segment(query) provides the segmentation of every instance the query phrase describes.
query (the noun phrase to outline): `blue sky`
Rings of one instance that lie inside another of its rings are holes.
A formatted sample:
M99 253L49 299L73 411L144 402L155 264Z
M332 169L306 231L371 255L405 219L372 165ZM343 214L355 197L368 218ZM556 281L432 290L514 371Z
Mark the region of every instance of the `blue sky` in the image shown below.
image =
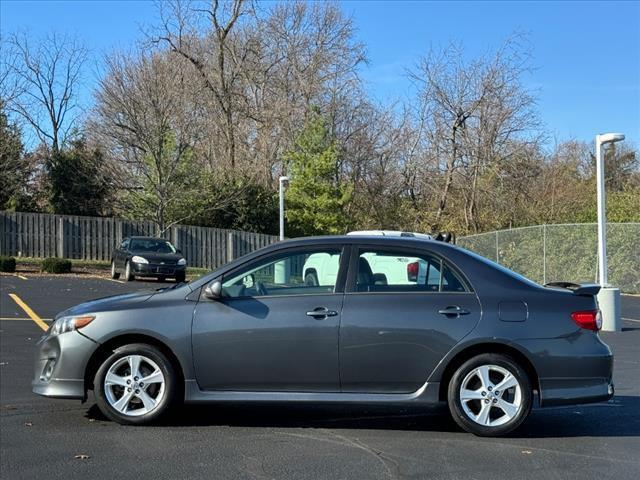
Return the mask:
M622 131L636 146L640 146L640 2L550 2L431 2L342 0L340 5L352 17L358 31L358 38L367 45L369 64L361 72L374 98L383 101L406 98L411 92L411 84L403 75L430 46L444 46L453 40L463 43L470 56L498 47L512 32L528 32L536 70L524 79L527 86L538 91L538 103L541 117L551 136L559 140L574 139L591 141L596 133L607 131ZM115 49L126 48L142 36L140 28L154 21L156 9L152 1L2 1L0 5L0 26L3 34L22 28L39 35L56 29L76 33L97 56ZM89 101L93 75L99 64L88 70L84 100Z

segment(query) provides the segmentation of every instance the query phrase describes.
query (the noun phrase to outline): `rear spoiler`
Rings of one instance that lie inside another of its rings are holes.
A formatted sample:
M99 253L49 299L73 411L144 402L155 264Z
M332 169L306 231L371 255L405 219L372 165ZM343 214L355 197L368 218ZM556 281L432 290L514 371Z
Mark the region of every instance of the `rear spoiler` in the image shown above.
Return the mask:
M551 282L544 285L545 287L560 288L566 289L572 291L575 295L588 296L593 296L597 295L601 287L597 284L590 283L578 284L570 282Z

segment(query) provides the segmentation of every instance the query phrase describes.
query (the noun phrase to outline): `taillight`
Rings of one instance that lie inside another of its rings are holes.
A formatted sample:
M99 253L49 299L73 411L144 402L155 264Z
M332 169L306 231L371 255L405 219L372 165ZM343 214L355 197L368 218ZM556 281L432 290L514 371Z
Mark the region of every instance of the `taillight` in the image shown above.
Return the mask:
M407 264L407 277L409 281L417 281L419 270L419 262L415 262Z
M571 316L573 320L579 327L590 330L595 331L601 330L602 322L599 310L588 310L586 311L580 311L572 312Z

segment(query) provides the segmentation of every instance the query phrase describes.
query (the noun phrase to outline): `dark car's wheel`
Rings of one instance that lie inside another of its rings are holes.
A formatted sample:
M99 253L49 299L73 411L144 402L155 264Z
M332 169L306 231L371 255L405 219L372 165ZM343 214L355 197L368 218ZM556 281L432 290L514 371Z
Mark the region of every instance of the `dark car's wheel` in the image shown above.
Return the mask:
M132 272L131 271L131 266L129 261L127 261L125 265L125 268L124 277L126 281L133 281L135 278Z
M113 279L117 279L120 277L120 273L116 271L115 260L112 260L111 265L111 278Z
M510 357L497 354L482 354L468 360L455 371L448 387L448 400L449 408L456 423L465 430L480 436L496 436L503 435L517 428L529 415L532 404L532 390L531 383L525 371Z
M184 273L180 273L175 276L175 279L178 284L179 283L184 282L186 279L186 274Z
M130 344L119 348L101 364L94 379L94 390L99 408L110 419L122 424L145 424L153 422L165 415L175 403L178 390L175 373L172 365L160 351L150 345L142 344Z

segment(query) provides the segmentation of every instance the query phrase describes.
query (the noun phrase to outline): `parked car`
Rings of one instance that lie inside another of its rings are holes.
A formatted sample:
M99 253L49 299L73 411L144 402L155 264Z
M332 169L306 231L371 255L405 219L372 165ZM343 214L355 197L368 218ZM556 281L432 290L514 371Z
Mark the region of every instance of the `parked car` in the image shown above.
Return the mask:
M118 279L122 271L125 280L130 281L138 277L154 277L161 281L171 276L178 282L185 282L187 263L180 251L173 246L170 242L162 238L135 236L126 238L122 241L119 247L113 251L111 261L111 275L112 279Z
M157 420L178 403L253 402L337 402L419 406L445 401L456 423L476 435L504 435L519 426L527 417L536 396L541 407L604 401L613 395L611 350L599 338L600 318L595 297L600 287L565 283L543 287L501 266L457 246L433 240L402 236L351 235L297 239L271 245L234 261L194 281L157 291L133 293L87 302L60 313L38 344L33 391L43 396L84 399L92 389L99 407L109 419L125 424L145 424ZM303 276L303 267L310 256L322 254L339 259L335 278L328 284L308 285ZM389 273L385 283L376 281L377 265L398 263L392 271L406 272L407 259L420 259L435 273L408 282Z

